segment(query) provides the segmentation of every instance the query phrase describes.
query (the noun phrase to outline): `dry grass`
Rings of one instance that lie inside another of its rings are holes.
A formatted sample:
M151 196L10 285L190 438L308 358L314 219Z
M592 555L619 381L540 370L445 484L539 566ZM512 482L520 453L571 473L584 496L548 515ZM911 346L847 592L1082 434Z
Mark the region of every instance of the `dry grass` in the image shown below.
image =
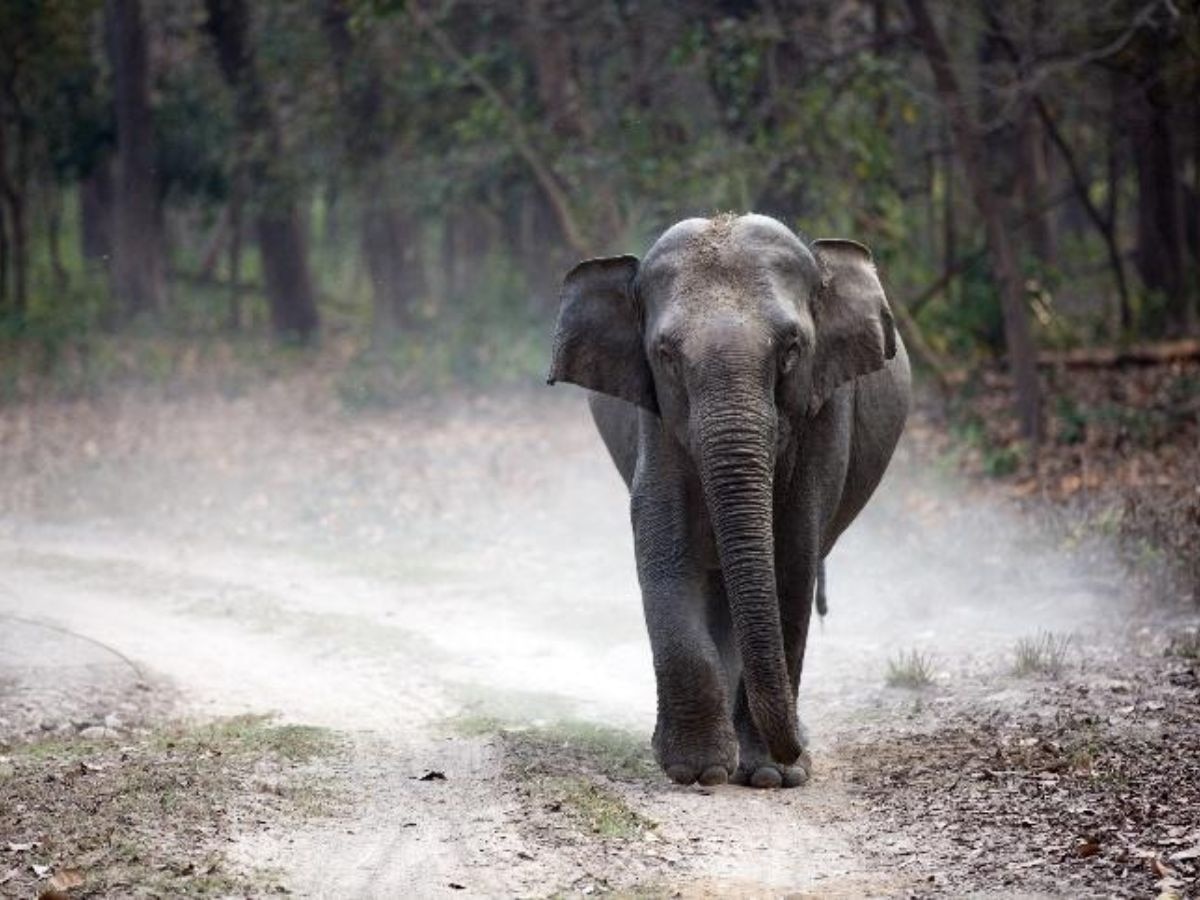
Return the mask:
M897 656L888 660L886 682L889 687L917 690L932 686L934 679L934 660L931 654L913 649L909 651L900 651Z
M224 856L226 841L241 822L328 811L333 799L329 787L304 767L310 761L335 749L332 737L321 730L277 725L264 717L240 717L198 727L174 725L119 741L71 738L16 745L0 763L0 836L6 841L0 863L0 896L37 896L55 883L49 880L57 873L72 880L80 878L80 896L144 896L161 897L258 896L281 890L273 873L236 868Z
M1056 677L1060 676L1065 668L1068 655L1072 645L1072 638L1067 635L1061 635L1048 632L1042 632L1035 636L1020 639L1015 646L1013 671L1017 676L1045 675Z

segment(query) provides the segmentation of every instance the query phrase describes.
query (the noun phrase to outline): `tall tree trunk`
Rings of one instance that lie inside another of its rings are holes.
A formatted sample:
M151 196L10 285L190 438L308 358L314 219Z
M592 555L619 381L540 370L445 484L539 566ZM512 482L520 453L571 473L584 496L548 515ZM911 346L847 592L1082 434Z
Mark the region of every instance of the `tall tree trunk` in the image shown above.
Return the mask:
M213 39L223 77L235 93L235 113L243 147L254 149L246 154L247 180L254 188L254 229L261 255L265 287L273 330L280 337L307 341L314 336L320 324L309 265L306 223L299 207L296 188L279 169L284 147L281 128L260 76L250 41L250 9L245 0L204 0L208 16L205 28Z
M62 209L63 203L60 189L56 183L46 187L46 223L47 251L56 290L61 291L67 288L69 281L69 275L62 258L61 238L62 232Z
M914 24L915 33L932 70L937 92L948 117L956 146L975 204L983 218L994 271L999 284L1009 362L1016 389L1016 408L1023 436L1032 443L1039 443L1041 435L1040 397L1036 366L1036 358L1017 260L1004 219L1001 203L988 180L983 145L976 125L967 106L946 49L930 16L924 0L906 0Z
M112 169L108 158L98 163L82 182L79 190L81 239L81 253L87 262L107 267L112 253L112 210L113 196Z
M398 152L383 130L384 80L372 50L350 31L350 7L346 0L323 0L323 26L335 67L339 98L346 115L343 124L346 156L355 175L360 219L360 246L370 281L372 296L373 337L376 341L392 337L414 322L413 308L427 288L418 223L404 207L404 192L388 165L390 157Z
M7 305L9 288L8 278L9 272L9 249L8 216L6 210L6 204L0 196L0 315Z
M1118 223L1121 173L1121 130L1119 110L1119 81L1116 75L1111 75L1111 105L1106 140L1106 205L1104 219L1109 226L1105 235L1110 257L1110 263L1118 280L1119 295L1116 313L1117 328L1113 329L1115 335L1126 335L1131 333L1134 325L1132 308L1125 271L1125 265L1116 240L1116 227Z
M11 262L12 277L11 281L13 309L19 314L24 312L27 302L27 289L28 243L26 189L23 159L26 140L17 110L17 145L15 177L10 169L8 147L8 133L0 122L0 198L7 207L10 232L6 235L5 252L6 270Z
M307 260L308 253L306 229L294 204L285 204L279 210L260 209L254 222L262 261L264 280L268 294L272 328L281 337L306 340L315 333L318 323L307 266L298 262Z
M425 274L420 249L417 224L400 209L390 205L368 206L362 212L362 247L374 298L373 308L374 334L378 339L396 335L413 324L413 300L426 293Z
M1175 113L1163 75L1164 35L1156 29L1145 42L1125 97L1125 129L1129 136L1138 187L1136 264L1140 277L1147 288L1162 294L1166 301L1166 330L1178 334L1187 329L1189 304L1184 272L1184 236L1178 160L1174 143L1173 117Z
M1019 159L1018 180L1023 210L1023 218L1028 224L1030 245L1036 258L1044 266L1051 266L1055 263L1056 253L1054 234L1050 224L1051 211L1045 196L1048 177L1048 168L1043 126L1033 102L1026 101L1022 106L1022 111L1018 126L1018 153Z
M943 176L944 181L943 202L943 271L955 271L959 264L958 255L958 226L956 209L955 172L953 161L953 149L949 133L944 133L943 138L947 148L944 158L945 162ZM956 294L954 283L952 281L946 285L947 299L953 302Z
M234 164L234 172L230 202L229 286L229 299L227 325L229 331L235 333L241 329L243 320L242 302L241 267L244 230L244 210L246 190L244 168L239 154Z
M163 242L157 208L158 196L154 166L154 132L149 100L149 77L146 36L140 0L106 0L105 10L110 64L113 72L113 89L117 142L116 188L114 195L112 282L115 297L128 315L157 312L163 308L166 288Z

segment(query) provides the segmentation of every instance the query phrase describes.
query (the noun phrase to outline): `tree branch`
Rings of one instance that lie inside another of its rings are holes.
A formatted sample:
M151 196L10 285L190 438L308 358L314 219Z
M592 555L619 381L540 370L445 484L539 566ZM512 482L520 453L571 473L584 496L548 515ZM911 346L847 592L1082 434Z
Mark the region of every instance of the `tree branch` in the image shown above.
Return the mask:
M529 167L551 204L568 243L580 256L590 256L596 251L593 242L589 240L574 211L569 196L548 163L537 149L523 121L501 93L453 43L443 30L434 22L417 2L410 4L411 18L417 28L427 34L441 53L462 72L495 107L507 124L514 147Z

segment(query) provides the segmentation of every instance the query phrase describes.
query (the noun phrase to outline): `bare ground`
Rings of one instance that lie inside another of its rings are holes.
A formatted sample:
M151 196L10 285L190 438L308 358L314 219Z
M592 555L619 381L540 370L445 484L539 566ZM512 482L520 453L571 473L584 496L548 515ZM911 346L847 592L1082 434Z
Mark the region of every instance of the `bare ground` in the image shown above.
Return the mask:
M800 707L813 735L817 775L807 788L785 792L672 787L653 769L646 740L653 722L653 684L633 572L624 490L590 429L580 396L563 391L489 398L450 396L379 415L344 415L321 383L290 379L235 399L122 397L95 404L22 406L0 412L0 737L9 743L0 789L39 803L29 747L78 737L116 715L114 742L153 748L162 722L276 712L281 722L330 729L339 739L321 763L323 784L342 799L315 814L292 801L264 805L240 774L278 756L269 746L227 755L203 783L224 808L170 890L133 872L109 895L171 895L218 863L216 893L265 895L279 885L301 896L536 896L614 893L638 896L901 896L934 894L1195 895L1200 838L1195 608L1148 605L1125 580L1104 542L1079 540L1021 514L989 490L956 482L917 428L878 498L830 560L831 616L812 636ZM29 851L5 851L6 844L54 846L38 863L66 870L79 866L87 834L63 831L54 818L18 819L0 807L0 879L13 868L32 886ZM888 664L914 649L931 676L919 691L888 687ZM1070 639L1058 656L1016 671L1018 642L1046 633ZM71 896L114 884L102 872ZM100 808L82 817L84 825L105 826Z

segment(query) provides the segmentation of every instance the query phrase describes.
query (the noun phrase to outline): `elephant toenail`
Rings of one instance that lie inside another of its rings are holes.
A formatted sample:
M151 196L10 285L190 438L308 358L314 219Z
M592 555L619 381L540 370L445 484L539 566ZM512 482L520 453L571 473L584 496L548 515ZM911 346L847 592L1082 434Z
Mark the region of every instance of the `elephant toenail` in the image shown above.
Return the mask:
M713 765L705 769L698 779L700 784L708 786L727 784L729 777L727 769L723 766L717 765Z
M788 788L801 786L809 780L809 773L803 768L799 766L794 766L786 768L783 779L783 786Z
M777 788L781 786L783 781L781 774L777 769L770 767L760 767L753 774L750 781L752 786L759 788Z
M696 777L695 770L687 765L677 764L667 768L666 773L671 780L682 785L689 785L696 781Z

